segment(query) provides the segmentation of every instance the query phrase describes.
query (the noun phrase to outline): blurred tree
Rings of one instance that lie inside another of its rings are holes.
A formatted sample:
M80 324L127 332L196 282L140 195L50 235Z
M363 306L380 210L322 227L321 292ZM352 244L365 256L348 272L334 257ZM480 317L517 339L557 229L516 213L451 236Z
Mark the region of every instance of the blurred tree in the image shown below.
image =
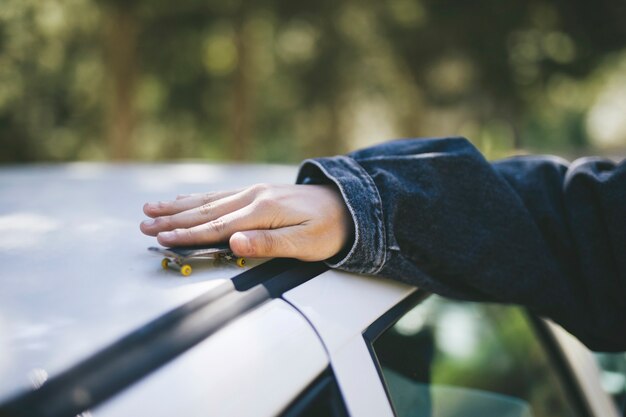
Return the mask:
M105 17L103 39L106 69L109 97L107 97L108 104L107 131L109 157L115 160L125 160L131 158L133 134L136 122L134 102L138 69L137 50L138 22L132 1L112 1L104 4Z
M97 30L100 20L99 10L89 1L69 0L42 3L34 0L5 0L0 10L0 150L0 161L16 161L63 159L77 159L81 157L80 148L90 148L95 155L101 147L95 139L92 133L101 129L103 109L99 86L103 77L102 61L94 45L100 44ZM71 16L81 16L77 20Z
M5 0L0 14L0 161L103 159L221 158L296 161L307 156L336 153L394 136L467 134L492 157L526 146L555 150L589 146L588 123L591 113L596 127L602 114L592 108L614 75L626 46L626 5L620 0L602 0L593 4L582 0L516 0L506 3L490 0L467 3L459 0L319 1L267 0L251 3L235 0L122 1L118 0ZM626 145L626 134L617 120L612 135Z

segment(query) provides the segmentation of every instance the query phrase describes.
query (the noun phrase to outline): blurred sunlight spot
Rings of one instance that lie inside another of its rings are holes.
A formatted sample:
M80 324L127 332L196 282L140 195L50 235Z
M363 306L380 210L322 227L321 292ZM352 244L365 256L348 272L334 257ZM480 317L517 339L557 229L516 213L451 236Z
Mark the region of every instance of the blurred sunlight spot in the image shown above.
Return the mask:
M441 349L443 351L449 355L461 359L471 358L475 354L479 344L478 331L475 320L466 312L461 309L451 308L442 312L439 324L436 328L436 338Z
M53 219L41 215L30 213L14 213L0 216L0 249L7 250L12 249L33 247L41 243L45 235L60 228L60 224Z
M36 23L39 29L48 37L52 37L60 35L66 28L66 20L65 11L59 2L51 1L47 1L41 3L37 8L36 19Z
M141 78L139 85L138 92L136 96L136 104L139 110L144 113L154 113L159 111L163 105L167 94L166 88L164 84L160 82L158 78L153 76L145 76Z
M543 37L542 42L543 50L546 56L559 63L570 63L576 58L576 52L575 45L571 38L562 32L550 32Z
M419 308L414 308L406 314L396 323L394 327L396 331L400 334L404 336L411 336L417 334L423 327L425 322L425 318L422 312Z
M386 3L393 19L402 26L407 27L415 28L420 26L426 22L427 18L426 10L420 1L412 0L393 0Z
M211 75L226 75L232 72L236 66L238 59L236 46L231 32L229 31L212 35L205 41L204 50L204 57L203 61L206 69Z
M462 93L472 86L475 76L475 70L471 61L464 57L458 56L449 56L443 58L429 69L427 76L429 84L438 92L445 95L453 95Z
M278 53L283 60L288 63L297 62L304 62L309 60L314 56L318 34L314 27L306 21L299 20L290 23L284 31L280 35L277 42Z
M528 30L522 30L512 33L507 40L509 55L509 59L516 65L523 65L529 63L535 63L542 58L540 42L541 38L541 33L536 30L530 29Z
M626 75L621 73L608 82L587 115L586 125L588 133L593 143L598 146L604 148L626 146Z
M393 138L397 136L393 121L393 114L388 104L381 98L376 98L356 97L352 102L353 114L351 122L350 137L353 147L364 147L373 145L380 142L383 139Z

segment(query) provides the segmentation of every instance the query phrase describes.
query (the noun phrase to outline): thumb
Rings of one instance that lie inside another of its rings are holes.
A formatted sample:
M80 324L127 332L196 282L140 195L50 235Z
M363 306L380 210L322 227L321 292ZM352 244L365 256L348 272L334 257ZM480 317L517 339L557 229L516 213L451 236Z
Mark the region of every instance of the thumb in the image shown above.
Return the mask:
M293 234L289 227L277 229L269 230L258 230L239 232L234 233L230 238L229 243L232 251L238 256L253 257L297 257L297 248L293 245L290 234Z

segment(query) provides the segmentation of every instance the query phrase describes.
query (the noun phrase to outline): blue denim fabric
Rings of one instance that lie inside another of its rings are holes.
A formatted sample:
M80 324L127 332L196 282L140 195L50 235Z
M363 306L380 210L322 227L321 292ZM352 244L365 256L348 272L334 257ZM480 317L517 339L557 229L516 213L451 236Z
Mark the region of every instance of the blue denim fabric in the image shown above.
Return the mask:
M342 253L326 262L332 267L352 272L379 275L402 281L448 297L470 300L503 302L527 306L538 314L552 318L594 350L626 350L626 302L626 164L595 158L582 159L571 164L553 157L516 157L490 163L464 138L394 140L344 156L307 160L302 163L297 183L335 183L340 190L352 216L355 233L352 243Z

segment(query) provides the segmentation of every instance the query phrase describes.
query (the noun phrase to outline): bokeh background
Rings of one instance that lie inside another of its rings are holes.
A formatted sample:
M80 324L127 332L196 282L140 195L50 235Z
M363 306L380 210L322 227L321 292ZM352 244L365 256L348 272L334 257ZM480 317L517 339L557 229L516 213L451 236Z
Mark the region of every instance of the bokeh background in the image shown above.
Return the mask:
M0 15L0 163L37 161L202 159L206 160L296 162L306 157L340 153L393 138L422 136L465 135L492 159L519 152L557 153L571 158L583 154L623 155L626 143L626 3L621 0L382 0L258 0L2 0Z

